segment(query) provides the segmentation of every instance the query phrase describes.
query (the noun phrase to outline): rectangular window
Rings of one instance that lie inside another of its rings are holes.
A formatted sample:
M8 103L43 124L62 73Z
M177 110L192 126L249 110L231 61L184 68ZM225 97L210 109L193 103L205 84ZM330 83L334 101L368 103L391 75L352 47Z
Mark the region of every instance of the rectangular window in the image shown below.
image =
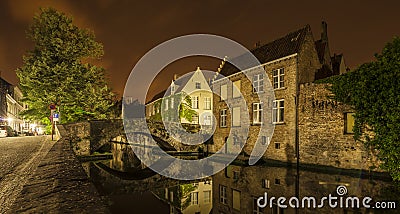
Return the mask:
M192 124L199 124L199 117L196 113L196 115L193 115L192 118Z
M201 83L200 82L196 82L195 85L196 90L197 89L201 89Z
M220 203L225 204L226 206L227 202L227 187L222 185L218 186L220 187L219 189Z
M257 203L258 198L253 198L253 214L260 214L264 213L264 212L263 208L260 208Z
M205 97L204 102L204 109L207 110L211 110L211 97Z
M232 190L233 200L233 209L238 210L240 210L241 206L241 192L236 190Z
M165 100L165 110L168 110L169 104L168 100L169 101L170 100L166 99Z
M199 203L198 200L198 192L192 192L191 195L191 204L193 205L197 205Z
M262 187L268 189L270 188L270 181L267 179L262 179Z
M275 149L280 149L281 148L281 144L277 142L276 144L275 142Z
M171 85L171 94L173 95L175 92L175 85Z
M174 200L174 195L173 191L170 191L170 195L169 199L172 203Z
M344 130L345 132L343 133L348 134L354 134L353 129L355 120L354 117L354 113L345 113L344 115L345 125L344 123L345 127Z
M283 88L284 86L284 68L279 68L281 69L277 69L273 71L273 85L274 89Z
M225 84L223 85L221 85L220 92L221 100L226 100L227 98L227 85Z
M211 191L205 191L203 192L204 196L204 203L210 203L211 201Z
M281 184L281 180L277 178L276 180L275 178L275 183L276 185L280 185Z
M234 107L232 111L232 126L239 126L241 125L240 114L240 107Z
M232 96L233 98L240 97L241 81L242 80L238 80L233 82L232 92Z
M220 112L220 127L227 127L227 109L222 109Z
M203 121L203 125L211 125L212 119L213 118L209 115L204 115Z
M284 100L277 100L273 102L273 123L283 123L284 121Z
M264 90L263 85L264 87L263 74L257 74L253 76L253 92L259 93L257 92L263 92Z
M261 144L263 145L267 145L265 144L269 143L269 137L263 136L261 136Z
M253 124L261 124L262 122L262 118L263 112L262 103L253 103Z
M199 105L199 97L197 96L193 96L192 99L192 108L194 109L198 109Z
M171 109L175 108L174 107L174 98L172 96L171 101Z

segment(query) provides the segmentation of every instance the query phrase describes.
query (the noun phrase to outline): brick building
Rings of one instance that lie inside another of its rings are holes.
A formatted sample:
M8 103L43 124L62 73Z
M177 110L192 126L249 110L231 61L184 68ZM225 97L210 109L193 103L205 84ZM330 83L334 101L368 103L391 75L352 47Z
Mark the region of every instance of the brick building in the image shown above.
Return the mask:
M212 149L215 153L225 145L225 151L229 153L230 149L244 142L236 142L230 132L237 125L249 124L249 134L243 150L247 155L251 154L256 142L270 143L262 158L294 163L299 155L301 163L318 164L346 168L369 169L373 162L364 147L352 139L351 133L346 133L345 125L349 126L346 130L351 130L352 123L345 123L346 118L351 118L351 108L337 103L327 98L329 92L324 84L318 86L311 84L316 80L347 72L343 56L339 54L330 55L327 28L327 24L322 21L322 31L320 40L315 41L309 25L288 34L267 44L258 47L251 51L261 64L261 69L248 69L240 71L229 64L222 69L220 73L227 78L218 78L213 81L213 90L221 92L221 96L214 94L214 114L219 121L214 134L214 144ZM259 130L262 123L271 123L275 125L274 133L270 135ZM275 98L266 97L267 104L259 100L268 90L269 79ZM247 107L235 97L234 88L238 88L246 102ZM245 122L246 116L251 118ZM272 108L272 112L266 111ZM253 78L248 79L246 75ZM321 101L316 104L317 100Z

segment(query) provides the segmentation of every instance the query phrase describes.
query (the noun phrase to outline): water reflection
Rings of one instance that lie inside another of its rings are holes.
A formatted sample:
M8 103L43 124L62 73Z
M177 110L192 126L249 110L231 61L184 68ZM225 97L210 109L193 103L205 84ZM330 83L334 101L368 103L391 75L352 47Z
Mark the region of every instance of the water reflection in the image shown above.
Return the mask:
M375 201L398 201L398 192L392 190L392 183L388 180L364 177L359 173L344 171L315 171L303 169L298 174L296 168L270 165L246 166L230 165L224 170L209 178L196 181L179 181L161 176L144 167L134 156L128 145L121 144L113 147L113 159L101 162L91 163L85 163L88 174L95 184L99 192L106 199L112 213L186 213L190 214L217 213L312 213L387 213L399 213L400 209L383 210L359 208L355 209L342 207L333 209L327 206L320 209L295 209L291 208L283 209L278 207L275 200L273 204L262 209L257 206L257 198L267 193L269 197L284 197L289 198L295 196L301 198L307 196L314 196L317 200L330 194L337 196L336 190L337 186L342 185L346 187L348 192L346 196L371 197Z

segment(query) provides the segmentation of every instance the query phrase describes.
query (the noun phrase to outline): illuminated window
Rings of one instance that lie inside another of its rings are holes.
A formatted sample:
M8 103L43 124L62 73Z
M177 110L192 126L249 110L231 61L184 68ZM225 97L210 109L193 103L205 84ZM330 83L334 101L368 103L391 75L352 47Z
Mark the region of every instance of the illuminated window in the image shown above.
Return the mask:
M263 80L263 74L257 74L253 76L253 92L263 92L264 90L263 85L264 87Z
M233 207L233 209L238 210L240 210L241 206L241 192L236 190L232 190Z
M270 188L270 181L267 179L262 179L262 187L268 189Z
M240 111L240 107L234 107L232 111L232 126L236 126L236 127L241 125L241 118Z
M232 96L233 98L240 97L241 81L242 80L238 80L233 82L232 92Z
M223 85L221 85L220 92L221 100L226 100L227 98L227 85L225 84Z
M207 110L211 110L211 97L205 97L204 102L204 109Z
M193 96L192 99L192 108L194 109L198 109L199 107L199 97L197 96Z
M344 127L345 133L346 134L352 134L354 133L353 129L355 120L354 117L354 113L345 113L344 115L345 125L345 129Z
M283 123L284 121L284 100L277 100L273 102L273 123Z
M191 195L191 204L193 205L197 205L199 203L198 200L198 192L192 192Z
M211 201L211 191L206 191L202 192L204 193L204 203L210 203Z
M263 112L262 103L253 103L253 124L261 124L262 122L262 114Z

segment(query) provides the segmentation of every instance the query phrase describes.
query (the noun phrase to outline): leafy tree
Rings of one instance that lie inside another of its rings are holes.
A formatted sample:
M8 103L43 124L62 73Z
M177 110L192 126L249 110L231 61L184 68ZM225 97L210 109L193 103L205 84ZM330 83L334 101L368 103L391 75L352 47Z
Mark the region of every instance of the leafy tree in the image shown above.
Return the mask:
M356 140L362 140L370 148L377 149L379 158L383 161L382 167L390 172L394 180L400 181L400 38L396 37L385 46L381 54L375 54L376 61L363 64L355 70L344 75L329 79L332 84L332 90L335 99L355 107L355 117L354 136Z
M95 41L94 33L86 29L81 29L74 25L72 19L63 13L59 12L54 9L41 9L40 14L35 15L33 19L33 23L27 32L28 38L32 40L34 44L34 48L23 57L24 65L17 69L17 76L19 77L21 88L24 94L24 101L29 105L29 110L24 112L25 117L36 120L40 120L44 118L48 118L50 114L48 107L51 103L57 104L61 113L61 118L62 122L71 122L90 119L103 119L109 117L110 112L109 109L114 105L114 96L107 84L105 73L105 69L93 65L87 62L92 58L100 58L103 54L103 48L101 44Z
M178 112L178 116L177 118L181 119L185 119L190 122L192 122L194 116L198 115L196 111L192 109L192 103L191 98L187 93L183 92L176 94L166 97L169 99L174 99L175 103L174 101L175 107L173 108L168 108L168 110L165 110L165 108L162 108L162 101L161 99L155 102L153 106L157 109L160 109L160 112L152 116L151 117L152 120L161 121L162 119L161 111L163 111L164 117L172 118ZM176 108L177 106L179 110L177 112ZM179 101L181 101L179 105L178 107L178 102Z

